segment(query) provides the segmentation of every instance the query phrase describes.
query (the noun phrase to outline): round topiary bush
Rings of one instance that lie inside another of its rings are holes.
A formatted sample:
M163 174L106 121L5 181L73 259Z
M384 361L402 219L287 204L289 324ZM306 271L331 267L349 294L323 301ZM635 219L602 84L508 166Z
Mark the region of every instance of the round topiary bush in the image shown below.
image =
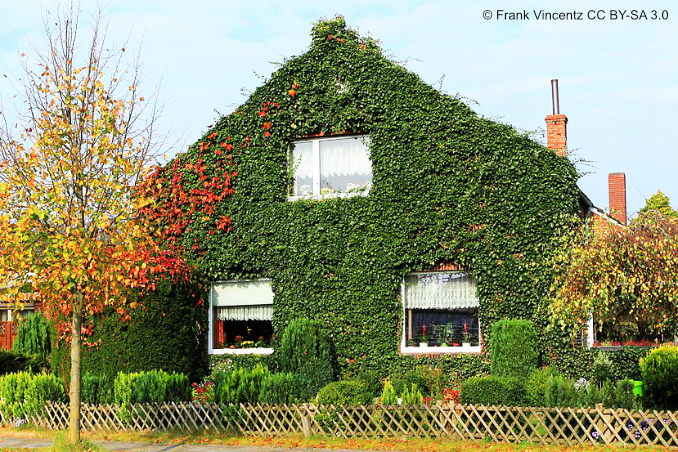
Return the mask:
M646 402L646 406L673 410L678 408L678 347L670 345L665 345L653 350L645 357L640 359L641 376L644 383Z
M334 405L335 407L348 406L354 406L370 404L372 401L372 396L367 392L363 383L355 380L344 380L330 383L324 387L318 392L317 403L325 406Z

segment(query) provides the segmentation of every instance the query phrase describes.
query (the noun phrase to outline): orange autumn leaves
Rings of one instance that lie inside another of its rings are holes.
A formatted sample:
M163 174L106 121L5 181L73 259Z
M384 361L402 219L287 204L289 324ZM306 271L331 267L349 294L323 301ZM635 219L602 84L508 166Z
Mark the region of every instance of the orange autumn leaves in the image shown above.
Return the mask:
M134 188L138 180L144 176L149 157L149 137L135 129L132 120L137 112L137 87L131 83L126 96L118 97L112 92L96 60L88 67L73 67L71 62L54 59L55 67L42 64L39 74L34 73L32 82L36 88L29 102L34 111L19 136L10 137L6 130L0 145L0 285L6 289L2 293L3 301L13 301L19 291L30 293L41 301L47 314L58 319L69 319L75 311L82 311L84 318L101 312L110 305L126 318L130 307L129 289L153 289L156 277L162 274L183 277L189 272L187 265L162 248L145 225L135 217L134 211L152 206L155 200L136 194ZM65 334L68 325L62 321L60 328Z

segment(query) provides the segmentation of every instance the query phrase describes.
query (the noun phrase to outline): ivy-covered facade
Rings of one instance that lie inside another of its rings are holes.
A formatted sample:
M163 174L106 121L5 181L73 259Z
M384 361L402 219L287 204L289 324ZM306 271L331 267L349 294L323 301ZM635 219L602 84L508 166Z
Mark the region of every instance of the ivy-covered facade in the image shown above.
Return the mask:
M339 17L315 24L308 52L288 59L233 113L223 117L189 150L158 171L154 182L169 240L181 244L219 293L212 290L211 349L239 350L251 332L267 331L246 345L273 351L286 325L294 318L304 317L322 320L334 339L339 369L370 368L385 371L437 360L444 368L468 376L486 367L485 354L445 353L435 359L433 351L480 351L479 341L486 350L493 322L503 318L530 318L541 332L543 358L554 359L572 351L568 340L548 334L545 299L553 277L549 262L554 244L578 209L577 173L570 162L511 127L480 117L459 99L442 93L384 55L377 41L361 37ZM473 330L450 335L443 344L444 327L432 331L430 325L452 323L445 310L417 286L423 279L451 289L451 298L477 297L478 303L457 304L465 330L480 328L480 337L468 348L455 343L472 336ZM410 317L403 298L420 296L420 309L418 320ZM227 300L258 284L259 288L237 306ZM427 340L412 324L429 325ZM249 326L244 311L255 317ZM228 332L230 325L246 333ZM273 300L270 308L264 306L268 296ZM420 320L435 310L432 320ZM269 315L272 330L264 330Z

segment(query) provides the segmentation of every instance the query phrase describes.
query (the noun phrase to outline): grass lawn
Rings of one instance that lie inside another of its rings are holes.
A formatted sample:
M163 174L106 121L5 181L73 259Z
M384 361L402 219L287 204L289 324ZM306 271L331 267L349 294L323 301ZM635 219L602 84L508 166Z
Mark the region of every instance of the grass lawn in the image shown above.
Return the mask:
M345 439L321 437L307 438L294 435L279 438L267 437L226 437L222 435L205 432L192 434L169 432L127 433L105 433L84 433L83 437L88 440L125 441L131 442L207 444L241 446L260 446L288 448L360 449L365 450L441 452L468 451L486 451L501 452L516 451L557 452L561 451L584 452L607 452L624 450L635 451L674 451L677 449L653 446L601 446L593 445L581 447L577 446L545 446L530 444L502 444L483 442L412 439L369 440L359 439ZM19 429L0 427L0 437L16 437L53 439L55 435L53 431L24 427ZM3 449L0 442L0 451L25 451L28 449Z

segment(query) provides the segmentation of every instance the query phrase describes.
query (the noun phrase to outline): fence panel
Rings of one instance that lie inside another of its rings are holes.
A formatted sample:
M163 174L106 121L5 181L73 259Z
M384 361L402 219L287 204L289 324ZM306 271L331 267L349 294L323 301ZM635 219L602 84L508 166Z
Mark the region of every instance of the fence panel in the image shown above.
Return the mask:
M227 434L269 436L280 436L289 434L318 435L348 438L446 438L461 440L478 440L487 439L497 442L522 442L556 445L615 444L654 445L678 448L678 412L620 410L597 408L554 408L444 405L422 406L385 406L377 405L348 407L318 406L311 404L287 405L222 405L196 402L188 403L136 404L122 411L118 405L82 405L82 429L89 431L134 431L163 430L196 431L208 430ZM42 412L23 421L48 429L59 430L68 427L69 408L67 404L48 402ZM18 421L0 414L0 422L6 425Z

